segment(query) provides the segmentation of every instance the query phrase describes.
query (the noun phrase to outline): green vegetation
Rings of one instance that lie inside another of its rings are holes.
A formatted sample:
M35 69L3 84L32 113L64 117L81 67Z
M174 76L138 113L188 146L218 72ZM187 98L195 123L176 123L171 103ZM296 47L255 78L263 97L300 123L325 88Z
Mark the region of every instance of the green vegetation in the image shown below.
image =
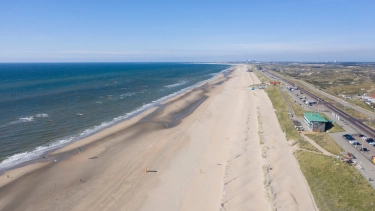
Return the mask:
M299 150L294 153L299 163L302 171L309 185L319 210L324 211L329 211L336 210L340 211L345 210L374 210L375 202L372 201L375 196L375 191L353 167L341 162L337 159L323 155L308 152Z
M273 72L275 73L274 74L287 78L292 81L298 86L300 87L308 90L313 94L321 98L327 102L329 102L336 106L338 108L355 118L360 119L368 119L368 116L349 107L347 107L340 103L338 103L333 100L326 97L304 85L304 84L297 80L290 77L290 76L283 74L285 75L281 75L278 73ZM357 99L343 99L353 104L368 110L372 112L374 112L372 108L363 102ZM331 130L328 132L341 132L341 130L335 130L336 125L334 123L333 128L334 130ZM341 128L338 124L336 128ZM312 84L316 87L316 84L313 83ZM352 88L349 88L345 86L348 90ZM326 90L322 90L325 91L326 93Z
M304 134L308 137L315 141L316 143L329 152L333 154L340 155L341 152L344 151L328 134L324 133L318 133L314 134Z
M370 121L362 122L365 124L375 129L375 124L374 120L372 120L369 122Z
M372 108L364 102L360 100L352 99L348 99L350 100L346 100L352 104L356 105L357 106L365 109L371 112L374 112L374 109Z
M319 210L323 211L334 210L374 210L375 202L372 201L375 196L375 191L360 174L356 169L349 165L331 157L302 150L297 150L295 155L309 185ZM369 70L375 68L375 65L362 67L339 65L309 64L272 64L267 66L268 70L279 72L288 78L293 78L299 80L304 80L323 90L337 97L337 93L353 94L358 91L361 94L366 92L370 94L375 93L375 73ZM326 134L319 134L307 135L328 151L335 154L339 154L342 149ZM334 123L330 132L340 131L343 129ZM334 102L313 91L311 92L329 102ZM277 111L281 110L277 105L269 94L274 106ZM299 87L305 87L300 83L296 83ZM373 81L370 87L368 82ZM348 108L348 113L352 112ZM278 116L280 123L283 124ZM370 124L375 125L375 122Z
M374 112L373 108L360 100L360 96L366 93L370 95L375 93L375 64L359 64L361 63L347 65L345 64L299 64L295 63L293 64L277 64L267 65L266 69L271 70L286 77L286 78L304 81L325 92L349 102L370 111ZM346 96L351 98L344 98L342 95ZM360 116L355 118L361 118Z
M299 143L299 147L307 150L319 152L315 147L301 137L294 127L293 123L290 121L289 116L289 109L285 101L279 88L279 86L268 86L265 90L267 93L276 111L276 115L279 121L280 125L282 129L286 134L286 138L289 140L296 141Z
M254 73L261 82L264 83L269 80L268 79L263 73L262 73L257 70L254 69L253 71Z
M358 64L347 65L343 64L276 64L269 66L269 67L281 72L280 69L283 69L282 74L294 78L305 81L335 96L342 94L349 96L359 94L370 93L374 93L374 82L375 76L373 72L374 68L374 64Z

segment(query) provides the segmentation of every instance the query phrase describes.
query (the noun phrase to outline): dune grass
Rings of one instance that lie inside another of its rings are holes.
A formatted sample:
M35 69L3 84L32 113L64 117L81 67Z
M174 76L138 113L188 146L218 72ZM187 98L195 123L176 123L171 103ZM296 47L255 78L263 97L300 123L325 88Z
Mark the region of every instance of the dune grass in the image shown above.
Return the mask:
M340 155L341 152L344 151L328 134L324 133L318 133L314 134L304 134L308 137L315 141L316 143L329 152L333 154Z
M293 124L289 118L289 109L286 103L278 86L270 86L265 89L265 90L269 97L276 111L275 112L278 119L281 127L284 132L286 133L286 137L287 139L292 141L296 141L299 143L299 147L307 150L319 152L319 150L317 149L312 145L308 142L303 139L295 129Z
M374 120L369 121L371 122L367 121L363 123L373 128L374 130L375 128L375 124Z
M269 80L264 74L257 70L256 71L254 67L253 70L254 73L261 82L264 83Z
M300 167L309 185L319 210L325 211L360 210L374 210L375 204L374 200L375 195L375 191L353 167L341 162L337 159L328 156L297 150L295 155L300 165Z
M370 108L372 107L368 105L364 102L360 100L356 99L351 99L347 100L347 101L355 105L365 109L369 111L374 113L375 112L373 108Z

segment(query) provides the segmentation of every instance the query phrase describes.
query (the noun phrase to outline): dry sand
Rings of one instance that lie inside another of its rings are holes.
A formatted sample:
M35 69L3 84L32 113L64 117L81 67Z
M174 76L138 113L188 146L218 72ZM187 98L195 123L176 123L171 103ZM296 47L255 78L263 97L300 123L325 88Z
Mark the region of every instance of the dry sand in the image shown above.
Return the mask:
M263 90L249 91L247 86L260 82L253 73L248 73L246 66L239 65L228 77L221 75L204 86L170 100L165 107L152 109L139 116L108 129L60 150L48 156L56 162L37 164L35 170L25 167L10 171L0 176L0 210L224 210L315 210L315 204L302 174L275 116L271 103ZM266 175L263 166L273 167ZM78 154L75 147L81 147L84 151ZM259 138L258 131L263 131L262 139ZM143 172L148 167L151 172ZM263 159L262 150L266 151ZM264 185L265 178L269 185ZM167 129L165 125L174 126ZM182 120L174 121L177 117Z

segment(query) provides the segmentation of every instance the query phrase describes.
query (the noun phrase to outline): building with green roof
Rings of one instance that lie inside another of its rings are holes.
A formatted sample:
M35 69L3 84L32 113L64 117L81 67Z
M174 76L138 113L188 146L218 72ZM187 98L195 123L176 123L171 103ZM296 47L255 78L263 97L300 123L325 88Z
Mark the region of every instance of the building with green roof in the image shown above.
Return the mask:
M315 132L325 132L326 125L329 121L322 116L318 113L306 112L304 112L304 120L306 124L307 124L310 129L311 130Z

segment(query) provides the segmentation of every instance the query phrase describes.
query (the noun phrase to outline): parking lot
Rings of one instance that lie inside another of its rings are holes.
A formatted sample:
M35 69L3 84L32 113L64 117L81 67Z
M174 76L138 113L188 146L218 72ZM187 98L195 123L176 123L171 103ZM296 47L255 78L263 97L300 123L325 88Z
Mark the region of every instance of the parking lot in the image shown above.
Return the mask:
M362 154L370 161L372 156L375 155L375 147L371 145L358 135L363 135L368 136L368 134L363 133L357 129L352 127L349 123L346 122L344 118L339 119L341 120L335 122L345 129L347 131L343 133L342 132L340 137L335 137L334 139L336 142L340 140L346 141L349 145L348 145ZM310 106L304 102L299 98L303 98L309 100L314 100L310 96L306 95L299 90L288 90L285 85L283 88L292 98L295 103L300 106L307 111L314 111L323 113L327 116L332 118L332 113L324 105L317 101L317 103ZM343 136L344 134L348 134L352 136L360 145L354 145L349 143L349 140L346 140ZM363 143L363 148L367 148L367 151L360 151L360 147L361 149ZM371 138L375 138L375 137L368 137ZM304 128L308 129L307 127Z
M373 145L369 144L366 140L359 136L363 134L348 134L349 135L353 138L353 140L349 140L343 136L346 135L345 133L341 138L345 141L346 141L354 147L357 151L363 155L368 159L371 160L373 153L374 149L375 149ZM358 144L353 143L353 141L357 143Z
M361 138L360 135L369 136L365 133L349 123L342 117L338 122L336 118L336 123L342 127L346 132L330 133L329 134L335 141L338 145L342 147L344 151L341 156L347 156L348 151L356 157L352 160L358 164L358 169L361 174L369 181L371 185L375 188L375 169L375 165L371 162L371 157L375 155L375 147L369 144L366 140ZM310 111L319 112L323 113L330 118L333 118L330 120L335 120L332 116L332 112L319 101L309 96L304 93L301 94L301 90L288 89L286 85L281 88L288 93L296 104L302 107L306 111ZM353 145L342 135L349 134L354 140L358 142L358 145ZM316 104L308 105L304 102L300 98L307 100L315 100L318 102ZM297 119L301 122L305 129L305 132L309 130L306 124L304 123L303 118L294 117L293 119ZM365 151L359 151L362 147L368 149ZM375 138L375 137L368 137L371 138Z

